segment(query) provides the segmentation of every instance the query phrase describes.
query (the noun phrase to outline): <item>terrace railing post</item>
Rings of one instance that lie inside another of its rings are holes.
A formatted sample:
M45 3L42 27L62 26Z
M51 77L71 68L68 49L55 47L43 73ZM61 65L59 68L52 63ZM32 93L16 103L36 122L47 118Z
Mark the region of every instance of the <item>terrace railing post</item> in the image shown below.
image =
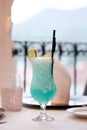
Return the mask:
M25 41L23 48L24 46L24 93L26 90L26 76L27 64L27 60L28 50L27 41Z
M42 54L43 56L46 52L45 47L45 42L42 42L41 46L42 50Z
M59 60L61 60L61 58L63 51L62 53L62 48L61 43L58 44L59 52Z
M78 52L76 42L73 46L74 50L74 95L78 94L77 93L77 67L76 69L77 58Z

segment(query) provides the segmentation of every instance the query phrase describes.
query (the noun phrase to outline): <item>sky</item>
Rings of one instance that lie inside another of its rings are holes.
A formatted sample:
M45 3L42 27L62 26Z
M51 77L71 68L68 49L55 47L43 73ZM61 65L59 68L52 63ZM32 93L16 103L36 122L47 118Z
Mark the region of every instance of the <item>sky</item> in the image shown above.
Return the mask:
M34 15L40 11L45 8L52 8L64 10L68 10L80 8L85 7L87 7L87 0L14 0L14 2L12 6L11 13L12 11L11 15L13 24L19 24L25 21L30 18Z

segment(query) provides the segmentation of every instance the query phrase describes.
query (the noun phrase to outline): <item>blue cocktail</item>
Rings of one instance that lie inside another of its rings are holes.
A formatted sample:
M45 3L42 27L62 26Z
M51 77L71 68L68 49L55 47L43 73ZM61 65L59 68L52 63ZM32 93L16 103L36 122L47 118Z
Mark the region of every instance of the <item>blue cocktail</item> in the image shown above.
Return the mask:
M53 76L51 69L52 65L52 60L49 58L40 58L36 57L38 58L33 58L31 61L33 70L33 74L32 81L30 89L31 94L34 99L39 102L40 105L43 110L45 110L47 104L55 95L56 91L56 87L54 83ZM39 116L33 120L38 121L36 120L41 121L45 120L50 121L54 119L52 117L48 117L45 112L46 111L42 112L41 112Z

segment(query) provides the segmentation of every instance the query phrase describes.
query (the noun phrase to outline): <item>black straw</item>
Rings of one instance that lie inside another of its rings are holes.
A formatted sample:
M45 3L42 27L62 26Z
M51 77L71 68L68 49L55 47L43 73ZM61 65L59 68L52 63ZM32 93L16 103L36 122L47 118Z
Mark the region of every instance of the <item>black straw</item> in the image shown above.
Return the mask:
M51 56L52 62L52 68L51 71L53 75L53 64L54 60L53 59L56 46L56 41L55 32L57 31L53 30L53 34L52 47L52 52Z

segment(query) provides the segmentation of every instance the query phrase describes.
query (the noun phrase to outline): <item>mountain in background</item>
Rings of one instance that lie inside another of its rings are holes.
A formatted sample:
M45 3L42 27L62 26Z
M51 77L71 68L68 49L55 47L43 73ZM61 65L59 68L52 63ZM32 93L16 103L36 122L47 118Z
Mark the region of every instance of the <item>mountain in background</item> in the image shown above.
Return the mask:
M54 28L56 31L56 37L57 41L75 41L73 42L82 41L87 41L87 8L79 8L81 9L74 10L64 11L56 9L45 9L41 11L35 15L30 19L21 24L15 25L13 26L12 31L12 39L15 40L26 41L24 40L33 41L51 41L52 39L52 35Z

